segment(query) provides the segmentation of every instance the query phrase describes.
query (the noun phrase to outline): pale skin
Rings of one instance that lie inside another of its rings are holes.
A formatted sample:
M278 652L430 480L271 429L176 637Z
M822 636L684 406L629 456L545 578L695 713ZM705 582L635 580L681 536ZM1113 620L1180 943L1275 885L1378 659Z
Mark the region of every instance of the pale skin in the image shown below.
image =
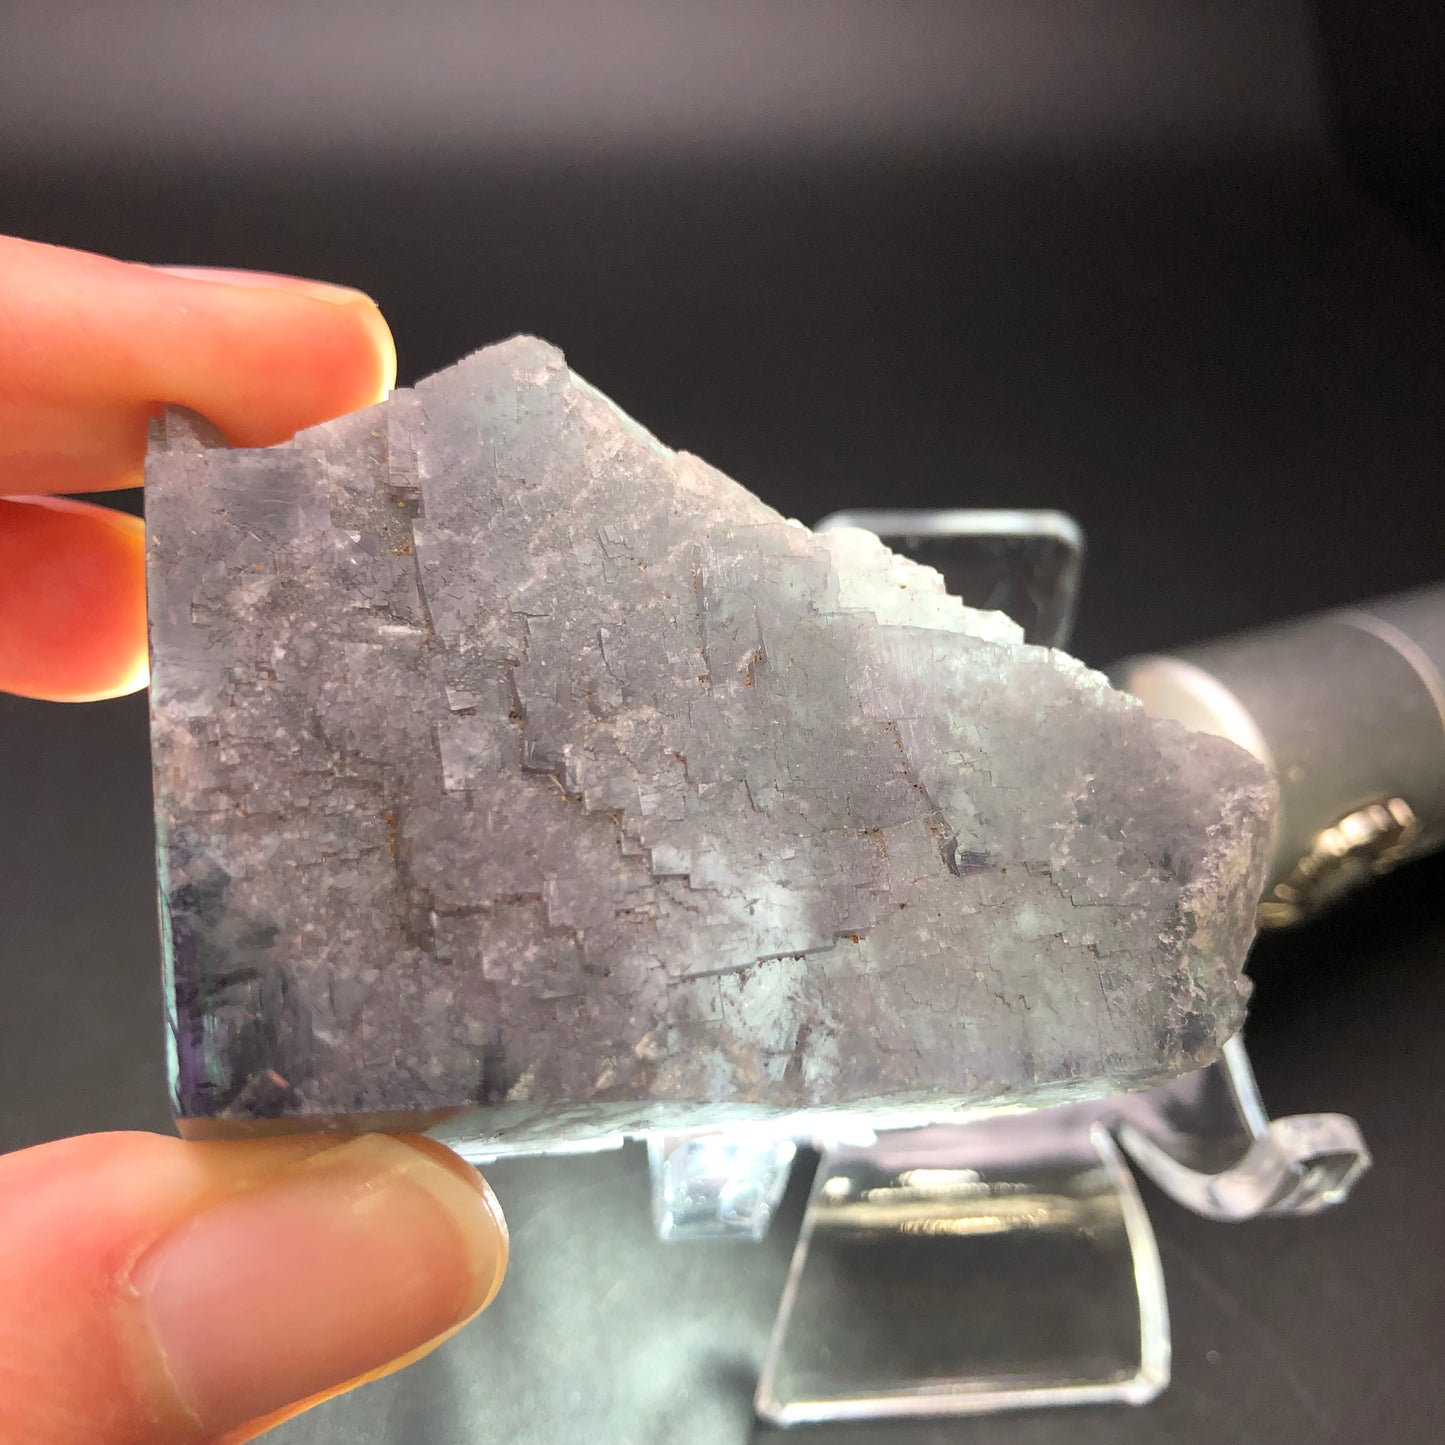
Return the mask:
M493 1196L472 1169L431 1141L393 1136L318 1136L208 1144L125 1132L64 1140L0 1156L0 1440L42 1445L238 1445L298 1411L427 1353L492 1301L507 1263L507 1234ZM394 382L396 352L376 305L360 293L284 277L162 270L0 236L0 690L57 703L122 696L147 684L142 523L111 509L56 496L140 485L147 421L161 402L184 404L211 419L234 445L263 446L382 398Z

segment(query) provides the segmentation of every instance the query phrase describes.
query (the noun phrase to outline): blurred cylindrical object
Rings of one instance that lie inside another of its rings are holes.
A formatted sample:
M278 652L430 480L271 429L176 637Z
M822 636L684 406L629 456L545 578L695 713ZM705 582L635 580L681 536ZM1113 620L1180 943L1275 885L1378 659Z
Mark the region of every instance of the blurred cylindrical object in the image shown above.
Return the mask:
M1282 790L1273 864L1259 912L1262 927L1292 923L1403 859L1445 843L1445 584L1184 649L1175 654L1129 658L1110 670L1116 685L1140 698L1148 712L1233 740L1274 770Z

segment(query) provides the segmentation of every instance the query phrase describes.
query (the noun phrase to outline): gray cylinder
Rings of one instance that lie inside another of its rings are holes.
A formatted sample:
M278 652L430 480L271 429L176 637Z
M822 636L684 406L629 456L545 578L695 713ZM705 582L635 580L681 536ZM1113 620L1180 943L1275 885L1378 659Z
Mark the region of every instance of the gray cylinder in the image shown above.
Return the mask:
M1259 914L1262 926L1292 923L1403 859L1445 844L1445 584L1192 647L1171 655L1130 658L1110 670L1116 685L1140 698L1148 712L1236 741L1274 770L1282 790L1273 866Z

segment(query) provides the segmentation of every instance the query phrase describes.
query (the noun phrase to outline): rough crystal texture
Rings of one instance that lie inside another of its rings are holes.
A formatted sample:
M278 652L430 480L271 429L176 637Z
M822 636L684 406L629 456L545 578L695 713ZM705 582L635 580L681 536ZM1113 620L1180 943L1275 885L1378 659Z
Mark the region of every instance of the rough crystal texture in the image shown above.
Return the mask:
M1240 966L1251 936L1273 799L1268 775L1233 745L1156 721L1069 656L1023 645L1013 623L949 598L937 576L856 530L813 535L695 457L667 450L533 338L494 345L386 402L267 450L226 450L178 411L158 425L149 467L153 743L177 1110L185 1119L317 1121L466 1109L474 1135L539 1142L827 1107L937 1117L964 1106L1115 1091L1204 1065L1242 1022Z

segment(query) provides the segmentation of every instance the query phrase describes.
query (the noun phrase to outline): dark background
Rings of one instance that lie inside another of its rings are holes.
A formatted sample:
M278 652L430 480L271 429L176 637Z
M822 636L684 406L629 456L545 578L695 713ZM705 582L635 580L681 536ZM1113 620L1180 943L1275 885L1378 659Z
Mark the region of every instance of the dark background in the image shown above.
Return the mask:
M539 333L669 443L697 451L804 521L852 505L1058 506L1081 519L1091 545L1075 649L1093 663L1439 579L1445 511L1445 194L1442 23L1432 3L913 3L655 3L190 5L138 4L0 4L0 230L137 259L280 269L359 285L379 300L397 335L404 383L517 329ZM1378 1163L1353 1200L1318 1220L1208 1225L1151 1196L1174 1313L1175 1384L1155 1406L797 1433L799 1441L1053 1445L1057 1442L1436 1441L1445 1415L1439 1021L1445 1011L1445 867L1427 862L1341 914L1256 950L1250 1044L1273 1112L1339 1109L1359 1118ZM497 1308L432 1360L277 1431L279 1442L732 1441L775 1439L750 1423L750 1390L791 1244L797 1204L765 1247L663 1248L650 1241L641 1158L632 1151L585 1161L518 1162L492 1171L514 1228L514 1271ZM143 698L76 708L0 699L0 1146L119 1126L166 1129Z

